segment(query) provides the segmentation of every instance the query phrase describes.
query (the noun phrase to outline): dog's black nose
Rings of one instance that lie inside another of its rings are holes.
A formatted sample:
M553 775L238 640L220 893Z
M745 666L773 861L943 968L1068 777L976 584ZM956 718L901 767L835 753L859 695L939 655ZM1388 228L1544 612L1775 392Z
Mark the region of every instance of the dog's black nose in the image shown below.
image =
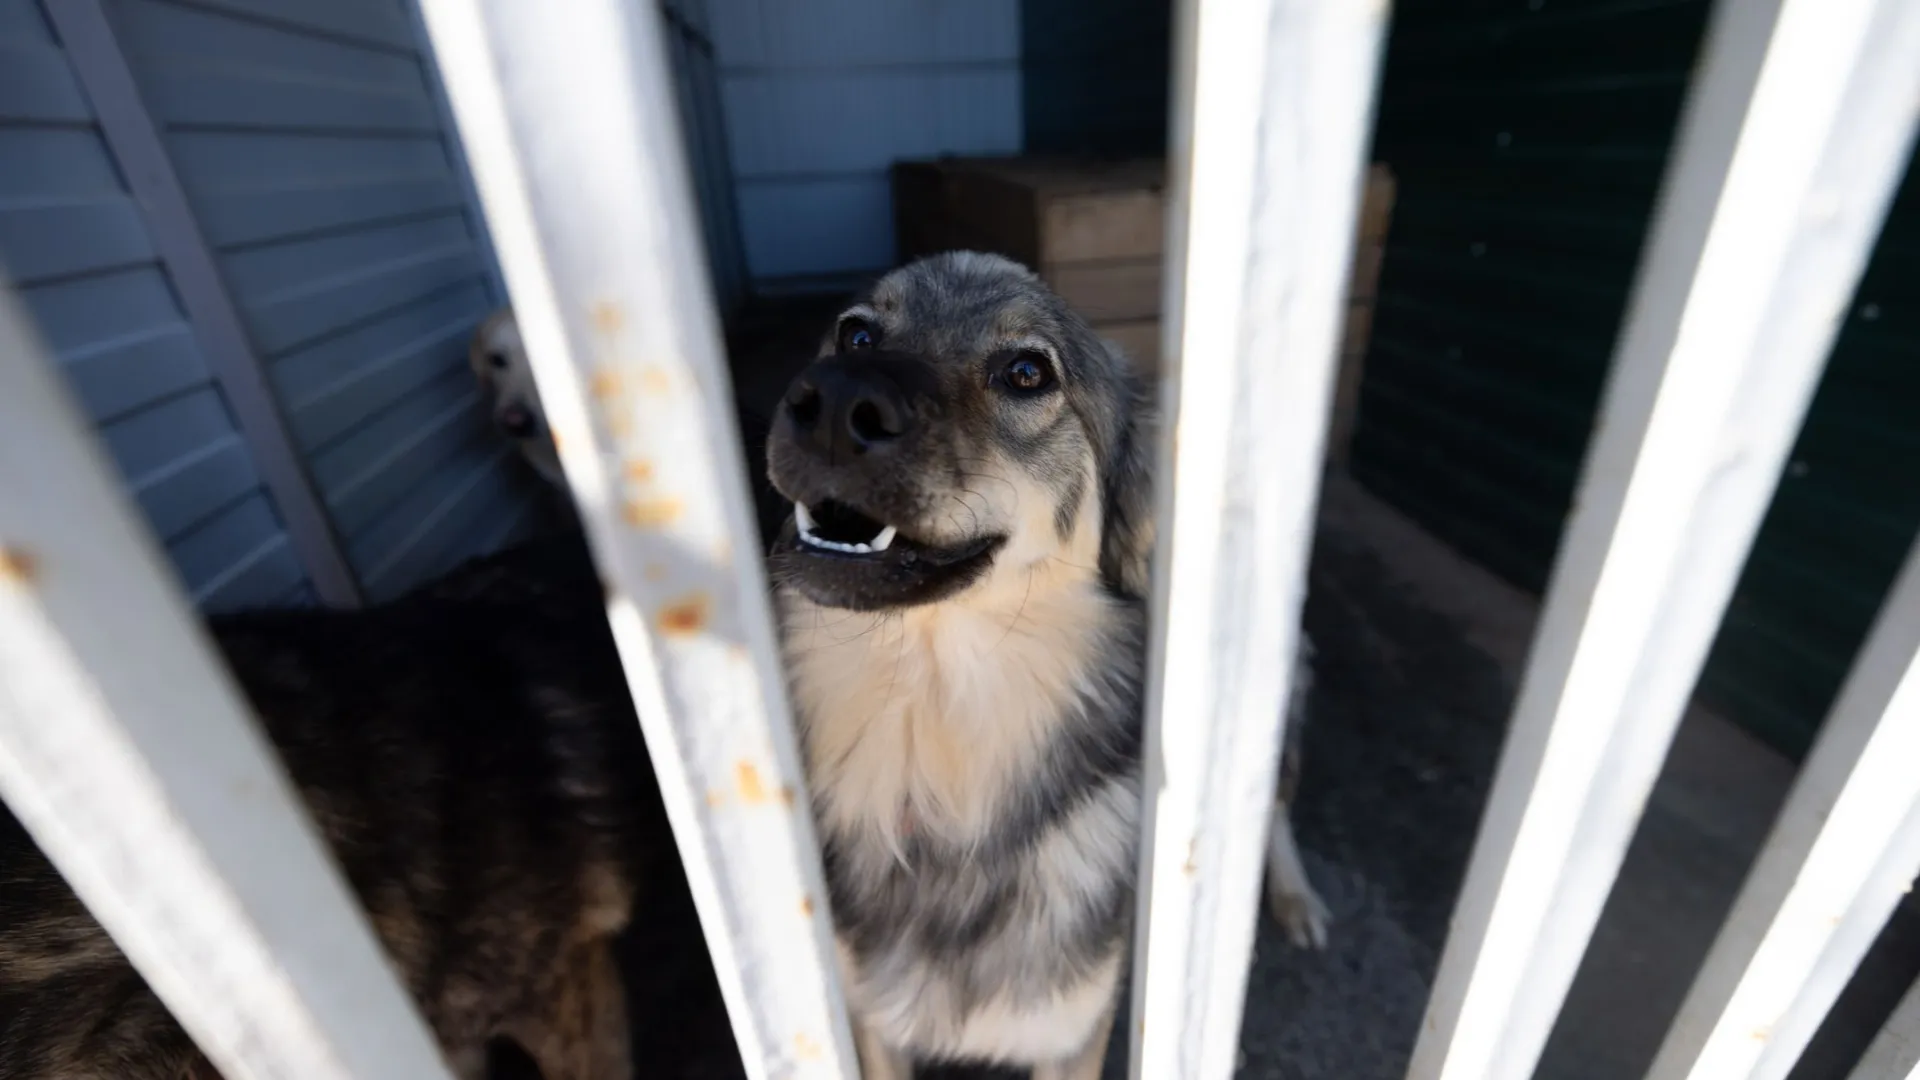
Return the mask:
M917 366L911 361L888 361L863 357L827 359L816 363L792 382L785 401L798 436L837 456L844 454L863 454L882 450L909 433L918 419L909 386Z
M501 410L496 417L496 422L502 431L513 438L527 438L537 433L537 422L531 410L522 405L513 405Z

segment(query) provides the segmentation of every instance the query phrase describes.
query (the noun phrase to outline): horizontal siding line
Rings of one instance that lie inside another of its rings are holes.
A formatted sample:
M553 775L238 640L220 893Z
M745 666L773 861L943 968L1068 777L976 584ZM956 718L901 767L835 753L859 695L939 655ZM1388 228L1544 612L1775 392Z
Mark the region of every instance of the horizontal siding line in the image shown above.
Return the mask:
M1730 607L1719 633L1724 636L1729 629L1742 630L1773 645L1782 651L1793 655L1820 675L1838 681L1848 670L1853 654L1851 650L1844 656L1836 656L1831 650L1823 648L1778 618L1778 613L1756 604L1747 604L1744 611Z
M288 545L289 541L283 527L271 535L259 545L228 565L224 570L208 579L193 590L192 597L196 607L207 602L208 598L258 564Z
M390 272L418 266L463 254L478 254L475 243L468 237L459 241L421 250L408 255L358 266L351 270L312 279L251 298L245 305L250 311L308 298L343 287L380 277ZM457 214L435 214L428 217L453 217ZM367 231L354 229L346 232Z
M261 66L257 61L214 54L164 52L136 49L129 49L129 54L150 62L148 74L171 85L177 80L259 83L274 86L293 86L342 91L351 96L365 96L424 102L427 97L423 87L415 80L379 81L334 75L314 70L295 70Z
M1549 489L1570 488L1580 460L1554 460L1541 453L1539 448L1521 445L1498 428L1461 415L1454 410L1436 407L1415 394L1408 394L1384 380L1375 380L1366 391L1420 417L1443 430L1457 433L1463 441L1455 445L1488 447L1508 459L1526 473L1537 476Z
M457 188L450 185L448 189L449 201L426 205L408 212L372 217L225 245L214 249L222 255L246 254L282 246L338 237L395 226L464 214L466 208Z
M157 258L151 255L103 263L52 273L27 276L11 276L7 279L16 291L24 292L30 289L56 287L75 283L98 277L107 277L148 268L162 269L162 265Z
M1525 48L1525 40L1507 36L1516 30L1525 33L1542 30L1552 30L1589 22L1602 22L1675 8L1704 7L1702 0L1623 0L1617 3L1570 9L1551 9L1516 17L1479 20L1469 25L1424 28L1416 24L1404 31L1397 31L1390 46L1392 60L1399 60L1406 56L1419 56L1426 52L1452 51L1477 47Z
M737 172L732 179L737 186L765 186L819 184L863 180L889 181L889 172L886 167L861 169L775 172Z
M419 304L425 303L477 282L484 286L487 280L484 274L466 274L425 292L409 296L392 304L339 324L269 354L270 366L298 352L305 351L399 314Z
M317 39L365 51L406 58L417 58L418 54L414 48L346 32L258 13L241 11L226 5L185 0L149 0L157 5L175 7L295 35Z
M186 542L197 533L218 523L223 516L253 499L268 495L271 506L270 494L256 482L253 486L238 491L226 498L219 500L184 524L170 531L160 538L164 544L171 545ZM284 524L275 534L284 539Z
M1489 399L1506 403L1511 408L1534 413L1549 413L1580 433L1579 440L1584 445L1586 432L1590 428L1592 417L1558 401L1542 390L1518 381L1511 381L1496 377L1463 362L1437 361L1425 350L1417 349L1401 342L1393 334L1381 335L1376 332L1371 344L1373 348L1386 356L1431 372L1436 381L1456 381Z
M319 406L328 400L351 390L368 379L434 348L456 339L463 341L471 336L485 312L478 312L478 318L466 316L450 320L435 328L414 336L370 361L346 370L339 377L299 399L288 403L287 412L296 413ZM341 437L351 434L350 430L337 437L323 441L308 450L309 457L321 453ZM462 347L457 362L463 366L466 362L466 349Z
M308 125L288 124L195 122L166 122L163 129L169 134L224 134L243 135L316 136L380 140L440 141L441 134L437 126L369 128L340 125L314 124Z
M1689 73L1682 69L1498 82L1443 81L1401 83L1383 102L1383 107L1402 109L1408 104L1418 106L1437 100L1469 100L1491 98L1510 104L1525 98L1609 94L1650 89L1673 90L1677 96L1688 85Z
M307 193L323 193L394 184L427 183L453 183L455 178L450 167L442 166L429 169L330 175L323 178L254 184L214 183L202 189L204 197L210 199L236 198ZM310 132L276 132L282 135L304 136L314 134Z
M1423 191L1396 198L1393 210L1393 224L1397 226L1406 221L1435 220L1457 225L1459 213L1478 214L1490 220L1529 224L1632 229L1638 235L1644 224L1648 207L1643 200L1632 200L1633 206L1622 206L1613 211L1603 211L1590 208L1569 208L1519 201L1512 196L1435 195Z
M1386 248L1386 261L1399 260L1402 265L1409 263L1484 280L1514 282L1535 286L1543 283L1555 289L1593 299L1624 303L1628 289L1615 280L1598 274L1590 281L1564 271L1545 271L1529 266L1515 265L1513 261L1498 257L1476 257L1466 253L1433 248L1425 245L1391 241Z
M11 128L37 131L96 132L100 131L96 122L87 121L12 115L0 111L0 130Z
M430 511L420 519L419 524L363 575L370 588L377 589L383 585L388 574L436 531L438 524L451 513L491 473L496 470L513 450L512 446L502 445L491 452L463 478L459 484Z
M1850 518L1865 526L1877 529L1896 540L1913 535L1913 522L1903 514L1889 512L1865 499L1831 492L1819 486L1802 486L1794 487L1789 497L1796 500L1804 500L1821 508L1830 515L1829 520L1841 517Z
M371 482L401 459L407 457L417 448L457 422L470 416L481 396L476 384L435 414L402 440L391 444L386 451L325 493L329 508L337 512ZM365 418L364 424L370 424L399 406L419 397L425 392L423 388L400 398ZM444 376L435 383L451 381Z
M208 136L231 137L266 136L317 143L326 142L362 141L431 143L444 149L444 141L438 132L428 135L410 132L381 132L363 133L355 131L309 128L256 128L240 130L221 128L201 128L190 124L170 126L167 131L174 136ZM434 164L436 168L445 167L450 173L451 165L445 164L444 151L442 158ZM251 190L247 185L236 185L233 190ZM316 183L325 184L333 181L330 176ZM365 174L346 174L355 178ZM276 185L267 190L278 190Z
M770 64L748 64L736 66L717 66L717 72L721 79L790 78L794 76L828 78L868 75L924 77L945 74L1021 72L1021 58L1016 55L1007 58L946 61L878 61L846 64L822 63Z
M1384 443L1403 457L1431 463L1436 470L1445 473L1461 487L1479 494L1490 501L1507 507L1512 516L1529 520L1534 524L1557 533L1561 531L1565 521L1565 513L1556 513L1542 506L1540 500L1523 498L1505 485L1480 475L1477 470L1461 469L1457 463L1446 455L1442 445L1421 443L1398 432L1391 427L1376 423L1368 428L1362 420L1362 426L1356 428L1356 438L1363 436ZM1430 447L1441 452L1427 453Z
M246 449L238 433L230 429L206 442L198 443L181 455L160 463L150 470L128 477L128 490L137 495L236 445ZM195 388L160 399L137 412L146 412L165 403L196 392L202 388Z
M1611 143L1603 142L1533 145L1523 139L1503 148L1495 145L1493 128L1488 128L1485 133L1474 131L1472 140L1444 135L1400 140L1401 151L1395 158L1396 170L1404 160L1417 162L1434 158L1433 149L1475 151L1476 165L1484 165L1487 157L1509 164L1563 164L1567 165L1620 164L1657 167L1665 162L1667 146L1661 144L1630 142ZM1521 131L1553 129L1553 124L1541 123L1514 126Z
M1598 375L1606 369L1606 358L1602 349L1587 345L1567 335L1556 338L1552 334L1539 333L1495 317L1478 316L1460 310L1456 305L1428 303L1397 294L1383 293L1376 302L1377 310L1405 315L1442 328L1438 333L1450 331L1494 337L1519 348L1533 351L1547 358L1578 365L1583 370ZM1585 424L1591 420L1589 411L1569 409L1565 404L1541 400L1541 405L1562 410L1568 418ZM1404 343L1401 349L1412 349L1411 343ZM1386 338L1393 339L1395 335L1388 333Z
M191 335L192 327L183 319L177 321L158 324L135 331L104 338L90 340L84 344L71 347L58 353L58 358L63 366L85 362L122 349L185 333Z
M35 194L24 194L17 196L0 196L0 212L26 212L128 205L137 202L131 196L122 192L100 192L91 194L73 195L55 193Z

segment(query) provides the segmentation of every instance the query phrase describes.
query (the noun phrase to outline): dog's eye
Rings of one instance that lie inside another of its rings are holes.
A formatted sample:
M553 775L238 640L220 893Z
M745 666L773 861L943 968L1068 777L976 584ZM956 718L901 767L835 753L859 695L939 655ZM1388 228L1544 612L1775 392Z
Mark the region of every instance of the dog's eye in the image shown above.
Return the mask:
M487 359L491 367L497 370L505 370L509 364L508 358L504 352L494 352L487 355Z
M877 345L877 335L873 327L866 321L858 318L848 318L842 321L838 331L838 347L841 352L847 352L874 349Z
M1044 390L1054 383L1055 377L1051 361L1045 354L1036 350L1022 350L1014 355L1007 363L1001 375L1001 381L1009 388L1022 393L1032 393Z

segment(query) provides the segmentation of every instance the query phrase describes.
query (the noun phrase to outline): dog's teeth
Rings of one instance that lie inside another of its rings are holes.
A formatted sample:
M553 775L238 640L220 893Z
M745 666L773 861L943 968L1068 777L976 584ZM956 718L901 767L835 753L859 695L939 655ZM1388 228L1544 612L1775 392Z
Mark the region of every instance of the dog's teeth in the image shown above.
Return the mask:
M870 549L875 552L887 550L897 534L897 527L888 525L870 541Z
M807 507L803 503L795 502L795 518L797 529L802 535L811 537L815 524Z

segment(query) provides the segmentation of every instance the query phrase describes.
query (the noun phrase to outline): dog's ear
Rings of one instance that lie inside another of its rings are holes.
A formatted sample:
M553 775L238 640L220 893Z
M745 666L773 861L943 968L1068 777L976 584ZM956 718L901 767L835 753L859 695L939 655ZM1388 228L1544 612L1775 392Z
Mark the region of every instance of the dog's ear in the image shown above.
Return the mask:
M1154 477L1158 461L1158 419L1151 385L1129 372L1124 377L1119 428L1108 452L1104 482L1104 515L1100 560L1101 575L1109 587L1126 596L1143 599L1148 596L1153 548L1156 534Z

